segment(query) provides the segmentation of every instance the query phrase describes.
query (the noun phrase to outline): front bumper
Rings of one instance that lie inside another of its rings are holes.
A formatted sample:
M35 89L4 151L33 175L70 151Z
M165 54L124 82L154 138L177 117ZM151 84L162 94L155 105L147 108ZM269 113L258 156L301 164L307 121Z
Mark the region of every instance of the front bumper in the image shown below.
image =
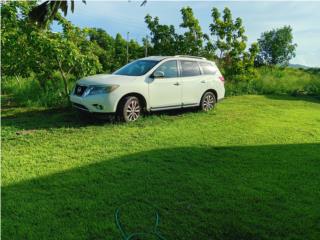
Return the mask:
M111 98L109 94L102 94L83 97L72 94L70 96L70 100L72 103L73 107L74 107L83 111L85 111L95 113L113 113L116 111L117 101L116 102L114 98Z

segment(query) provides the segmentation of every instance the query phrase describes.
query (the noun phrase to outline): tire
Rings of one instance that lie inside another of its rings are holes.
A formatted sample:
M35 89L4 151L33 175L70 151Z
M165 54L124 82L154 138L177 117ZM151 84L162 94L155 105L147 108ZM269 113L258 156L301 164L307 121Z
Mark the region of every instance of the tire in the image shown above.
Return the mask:
M206 92L202 97L200 105L200 107L202 111L206 111L206 112L211 110L215 107L216 101L217 103L215 95L211 92Z
M125 122L132 122L136 121L140 118L142 109L142 107L138 98L133 96L127 96L120 102L119 107L117 112L119 119Z

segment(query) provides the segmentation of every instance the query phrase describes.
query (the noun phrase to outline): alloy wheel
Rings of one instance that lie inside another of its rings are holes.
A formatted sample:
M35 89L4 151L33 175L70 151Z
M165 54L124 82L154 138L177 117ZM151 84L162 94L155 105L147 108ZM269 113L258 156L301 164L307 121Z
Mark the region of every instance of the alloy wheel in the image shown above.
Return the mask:
M204 111L208 111L212 109L213 109L215 102L214 96L212 94L208 94L204 97L203 104L203 109Z
M134 99L132 99L128 104L126 111L126 115L128 120L131 121L135 121L140 117L141 109L138 100Z

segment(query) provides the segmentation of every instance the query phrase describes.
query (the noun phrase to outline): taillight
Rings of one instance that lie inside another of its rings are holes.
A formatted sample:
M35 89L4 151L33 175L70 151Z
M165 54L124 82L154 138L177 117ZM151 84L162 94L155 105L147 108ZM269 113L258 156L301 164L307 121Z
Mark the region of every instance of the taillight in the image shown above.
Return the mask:
M220 82L221 80L224 84L224 80L225 80L223 76L219 76Z

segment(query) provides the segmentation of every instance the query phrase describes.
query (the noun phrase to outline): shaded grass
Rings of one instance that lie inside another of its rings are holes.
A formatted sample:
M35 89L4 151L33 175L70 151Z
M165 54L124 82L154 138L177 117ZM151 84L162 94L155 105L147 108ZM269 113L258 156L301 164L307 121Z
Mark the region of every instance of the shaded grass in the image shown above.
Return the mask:
M320 144L295 144L291 145L277 145L236 147L180 148L160 149L123 156L94 164L8 186L3 188L3 214L11 218L3 217L4 236L10 233L11 239L46 239L50 238L71 239L99 239L118 238L119 233L114 224L114 210L124 204L122 219L128 232L149 231L153 226L153 219L150 215L152 209L142 208L139 213L131 209L142 199L157 207L161 215L160 232L169 239L279 239L307 237L309 239L315 239L319 236L316 230L319 219L319 182L313 181L318 177L319 151Z
M2 239L120 239L120 234L114 223L114 211L124 203L122 219L128 232L149 231L153 221L149 207L138 207L141 200L146 201L159 210L161 217L160 232L168 239L318 239L320 235L320 190L319 166L320 158L320 102L311 98L245 96L226 99L218 105L216 110L209 113L183 112L179 114L158 114L149 116L139 122L131 124L118 124L78 120L73 112L64 110L57 110L14 108L3 111L2 123Z

